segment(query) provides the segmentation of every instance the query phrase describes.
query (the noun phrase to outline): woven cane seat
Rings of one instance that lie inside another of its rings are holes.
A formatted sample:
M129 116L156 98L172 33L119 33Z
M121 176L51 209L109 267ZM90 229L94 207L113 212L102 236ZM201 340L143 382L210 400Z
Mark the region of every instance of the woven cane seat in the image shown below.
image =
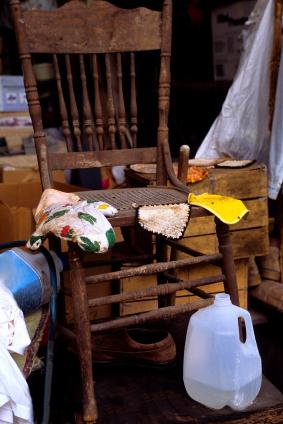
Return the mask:
M135 222L136 216L136 209L140 206L161 204L160 205L183 203L187 202L187 193L182 192L173 188L152 188L142 187L140 188L130 188L110 190L105 190L85 191L77 193L82 200L100 201L108 203L117 208L119 212L117 216L109 219L113 225L120 225L120 219L127 217L130 220L126 222L129 226L130 221Z

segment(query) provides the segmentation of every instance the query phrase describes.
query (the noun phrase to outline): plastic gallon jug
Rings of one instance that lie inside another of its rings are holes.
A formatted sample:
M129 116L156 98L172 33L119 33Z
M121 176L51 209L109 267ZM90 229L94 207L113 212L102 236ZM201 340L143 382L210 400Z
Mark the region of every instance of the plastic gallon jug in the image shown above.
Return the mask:
M0 279L5 286L11 291L20 309L26 314L36 310L42 305L49 302L51 292L49 267L47 261L42 253L32 253L26 250L16 247L0 254ZM61 261L55 253L51 251L57 274L57 282L59 282L59 274L62 270L63 266Z
M208 407L215 409L220 409L227 405L236 410L241 410L246 408L254 401L261 387L262 375L261 359L257 347L250 315L246 310L232 304L228 294L216 294L214 304L200 310L193 314L189 322L185 344L183 372L184 385L190 397ZM244 320L246 331L245 341L241 341L239 323L240 318Z

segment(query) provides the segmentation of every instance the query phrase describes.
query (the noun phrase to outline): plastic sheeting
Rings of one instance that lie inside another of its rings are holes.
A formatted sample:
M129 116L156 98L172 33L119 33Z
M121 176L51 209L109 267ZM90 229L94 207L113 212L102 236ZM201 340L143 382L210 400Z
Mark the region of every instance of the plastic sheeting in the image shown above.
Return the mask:
M269 182L269 198L276 199L283 180L283 122L282 118L283 102L283 73L282 56L279 73L272 130L271 135L268 127L269 121L269 95L270 73L270 62L272 50L274 27L274 0L259 0L247 21L247 28L244 32L244 49L236 75L223 104L222 109L196 153L196 158L215 158L227 155L236 159L255 159L264 163L268 166Z
M30 343L30 339L27 330L22 312L18 307L10 291L4 285L0 283L0 424L8 423L15 424L33 424L33 412L32 401L27 383L23 375L9 352L10 351L23 354L25 349Z

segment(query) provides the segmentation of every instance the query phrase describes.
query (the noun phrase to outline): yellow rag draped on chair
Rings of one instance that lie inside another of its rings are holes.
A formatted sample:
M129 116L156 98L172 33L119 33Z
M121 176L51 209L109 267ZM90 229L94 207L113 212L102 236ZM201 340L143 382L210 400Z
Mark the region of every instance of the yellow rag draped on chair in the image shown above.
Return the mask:
M191 192L188 197L188 203L192 205L198 206L208 210L216 216L223 222L229 225L234 224L238 222L249 212L242 201L231 197L213 194L204 193L200 195L196 195Z

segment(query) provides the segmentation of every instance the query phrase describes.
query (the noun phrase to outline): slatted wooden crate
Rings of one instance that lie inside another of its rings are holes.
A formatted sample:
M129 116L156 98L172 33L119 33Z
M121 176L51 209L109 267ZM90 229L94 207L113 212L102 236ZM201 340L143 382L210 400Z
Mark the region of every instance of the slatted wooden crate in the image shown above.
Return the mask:
M268 231L267 188L267 174L265 165L255 163L246 168L239 168L235 169L225 168L218 168L210 169L208 178L198 183L190 185L191 190L196 194L200 194L204 192L234 197L243 201L250 213L238 223L229 227L231 238L234 258L236 262L241 258L246 259L245 264L247 273L247 261L249 257L264 255L268 252L269 242ZM214 253L218 250L218 246L213 217L202 217L191 220L180 243L193 248L207 254ZM241 305L247 307L248 299L247 284L246 287L239 287L239 296L242 298ZM199 278L204 274L204 267L197 267L194 271L194 277ZM178 253L178 258L182 257L183 253Z
M210 169L208 178L198 183L190 185L190 190L196 194L200 194L205 192L234 197L242 200L245 204L249 211L248 215L238 223L230 226L234 258L246 258L246 257L263 255L267 253L269 244L268 237L267 185L267 174L265 166L261 164L254 164L246 168L228 169L215 168L217 169ZM189 223L181 243L190 246L194 246L205 253L211 253L217 251L217 240L216 238L213 217L201 217L193 220Z

